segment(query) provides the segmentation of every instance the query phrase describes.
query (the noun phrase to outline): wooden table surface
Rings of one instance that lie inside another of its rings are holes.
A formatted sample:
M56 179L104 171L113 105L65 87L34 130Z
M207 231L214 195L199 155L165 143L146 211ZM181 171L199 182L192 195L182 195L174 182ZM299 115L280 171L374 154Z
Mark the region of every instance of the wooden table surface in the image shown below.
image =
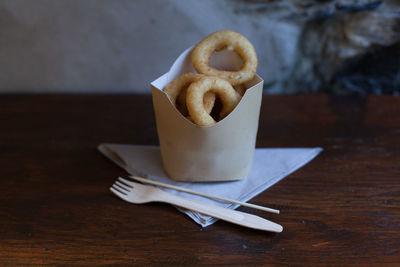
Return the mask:
M169 205L156 203L141 205L128 204L110 193L108 189L117 177L126 173L98 152L95 147L102 142L151 145L158 144L151 99L150 95L0 95L0 265L98 265L102 264L171 265L188 266L208 264L242 265L246 266L290 264L311 266L324 264L338 266L349 264L376 265L384 264L390 266L400 263L400 96L335 97L324 95L296 96L264 96L257 142L257 147L323 147L324 151L310 163L253 199L253 203L281 209L281 214L277 215L242 207L238 209L264 217L284 225L284 232L277 234L248 229L220 221L203 229L186 216Z

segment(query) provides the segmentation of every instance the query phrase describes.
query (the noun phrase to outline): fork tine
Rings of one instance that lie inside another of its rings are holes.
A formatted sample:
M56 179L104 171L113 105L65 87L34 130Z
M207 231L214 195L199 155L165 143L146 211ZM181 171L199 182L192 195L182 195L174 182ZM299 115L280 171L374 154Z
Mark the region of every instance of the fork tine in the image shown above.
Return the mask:
M112 185L113 188L121 192L121 193L128 194L129 192L129 190L127 190L124 188L115 183Z
M128 192L124 189L120 187L114 183L112 186L112 188L118 191L123 194L127 194L126 195L130 192Z
M131 191L132 187L130 187L118 181L116 181L115 184L129 192Z
M121 177L119 177L118 180L124 183L129 186L133 187L134 185L134 183L128 180Z
M113 187L110 187L110 191L122 199L126 200L124 199L126 199L127 195L119 191Z

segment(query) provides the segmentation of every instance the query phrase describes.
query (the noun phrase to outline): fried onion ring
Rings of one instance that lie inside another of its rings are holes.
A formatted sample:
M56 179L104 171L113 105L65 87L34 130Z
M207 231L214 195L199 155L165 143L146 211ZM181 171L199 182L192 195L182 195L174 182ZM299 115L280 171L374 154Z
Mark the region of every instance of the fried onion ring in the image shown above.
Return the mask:
M171 101L177 108L181 112L183 116L188 116L188 111L186 105L186 92L189 85L205 75L200 74L190 73L186 73L176 78L168 84L166 86L164 89ZM206 112L211 113L216 98L215 94L210 92L204 95L204 99L203 102Z
M194 123L200 126L210 126L216 123L216 122L209 114L205 109L203 103L203 97L207 92L211 92L219 96L222 103L222 109L220 113L220 119L222 119L230 113L236 106L242 97L235 91L229 82L221 78L217 77L208 76L204 76L198 80L199 81L194 82L188 87L186 100L189 113Z
M242 96L244 95L246 91L246 86L245 88L244 84L240 84L240 85L233 86L234 89Z
M212 76L216 76L228 80L233 85L238 85L251 80L256 72L258 62L255 50L250 41L245 37L237 32L226 30L218 31L208 36L196 45L191 53L191 60L194 67L199 73ZM218 70L209 66L209 60L213 52L222 50L225 48L232 49L243 59L243 64L239 71L228 71Z

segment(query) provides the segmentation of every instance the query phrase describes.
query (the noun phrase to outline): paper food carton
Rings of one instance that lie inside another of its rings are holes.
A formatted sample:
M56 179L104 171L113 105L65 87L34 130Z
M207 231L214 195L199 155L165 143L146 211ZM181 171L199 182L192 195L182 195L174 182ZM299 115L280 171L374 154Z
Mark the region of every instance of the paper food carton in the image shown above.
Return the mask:
M182 53L173 64L169 72L163 75L151 83L153 103L155 113L157 130L160 144L161 155L165 172L170 178L177 181L198 182L225 181L237 180L246 178L251 168L255 146L262 97L263 81L258 75L244 85L247 89L241 100L234 110L226 117L212 126L198 126L183 116L171 102L163 89L173 79L187 72L196 72L191 63L190 57L191 47ZM211 58L211 66L222 69L228 69L241 64L241 60L236 53L224 50Z

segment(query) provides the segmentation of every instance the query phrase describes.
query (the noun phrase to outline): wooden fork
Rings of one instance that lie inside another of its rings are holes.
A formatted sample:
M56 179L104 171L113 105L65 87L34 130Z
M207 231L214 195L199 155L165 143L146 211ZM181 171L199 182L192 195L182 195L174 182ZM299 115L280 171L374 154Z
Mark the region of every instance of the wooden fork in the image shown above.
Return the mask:
M202 214L206 215L246 227L261 230L273 232L282 232L283 228L281 225L275 223L257 216L243 212L225 208L192 200L175 195L159 189L153 186L145 185L127 180L120 177L110 188L111 192L112 192L119 197L124 200L131 203L140 204L151 202L162 202L171 204L179 207L198 212Z

